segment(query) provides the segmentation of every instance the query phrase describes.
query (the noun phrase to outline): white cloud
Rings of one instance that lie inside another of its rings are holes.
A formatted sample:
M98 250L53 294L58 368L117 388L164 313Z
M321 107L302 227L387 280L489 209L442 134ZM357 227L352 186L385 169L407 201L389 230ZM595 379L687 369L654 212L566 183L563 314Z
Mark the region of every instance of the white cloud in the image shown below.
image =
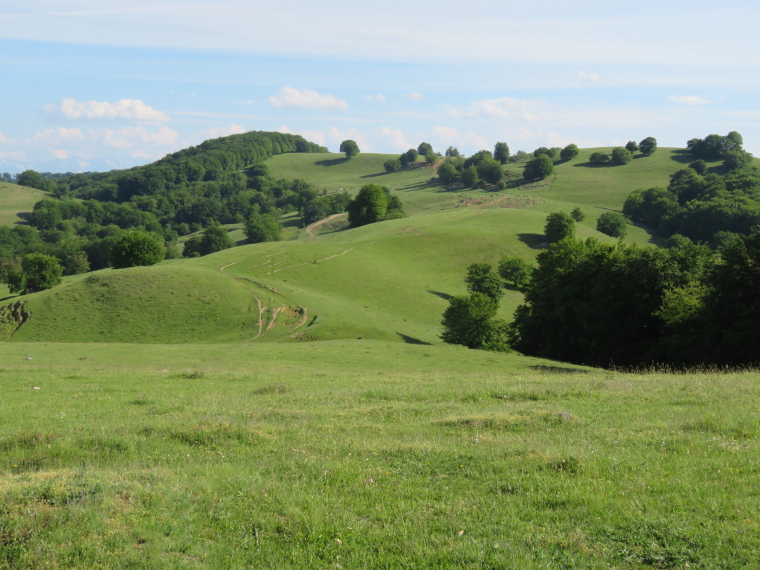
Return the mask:
M588 73L582 70L577 73L578 78L583 82L594 84L598 83L601 79L599 75L595 73Z
M393 129L387 126L383 126L380 131L380 136L389 141L393 148L401 152L405 151L411 148L418 148L408 141L404 133L399 129Z
M120 149L129 149L134 147L139 144L145 144L159 146L171 146L177 144L179 136L178 132L164 126L152 132L143 127L127 127L117 130L110 129L94 130L90 130L88 133L92 138L97 139L107 146Z
M667 98L672 102L677 104L693 106L704 105L708 105L712 103L712 101L701 97L695 96L681 96L671 95Z
M289 127L284 125L276 129L276 131L285 134L296 134L300 135L309 141L324 146L325 144L325 135L319 131L307 130L301 130L297 132L292 131Z
M412 92L403 95L403 97L411 100L421 100L424 98L422 94L416 91Z
M372 102L384 102L387 100L385 96L383 94L379 93L380 94L372 95L367 95L366 94L365 99Z
M235 134L242 134L247 132L245 128L236 124L232 124L226 127L215 127L200 133L203 140L219 138Z
M72 98L65 98L58 104L50 104L43 107L43 113L49 117L62 118L68 120L130 120L148 122L165 122L169 120L168 115L151 107L138 99L122 99L113 103L102 101L90 101L80 102Z
M68 151L64 149L52 149L51 152L56 159L67 159L69 155Z
M1 132L0 133L0 144L9 144L13 142L13 140L7 137Z
M439 147L454 145L465 153L474 152L485 149L489 149L491 146L485 137L473 131L460 132L459 130L453 127L443 126L438 126L433 129L433 134Z
M72 128L70 129L61 127L57 129L49 129L35 133L28 142L33 145L35 144L48 142L54 144L66 140L84 140L84 136L79 128Z
M337 108L344 109L348 108L347 102L332 95L326 94L321 94L316 91L308 89L298 89L286 86L281 88L277 95L268 98L269 104L277 108L290 107L312 109L324 109Z

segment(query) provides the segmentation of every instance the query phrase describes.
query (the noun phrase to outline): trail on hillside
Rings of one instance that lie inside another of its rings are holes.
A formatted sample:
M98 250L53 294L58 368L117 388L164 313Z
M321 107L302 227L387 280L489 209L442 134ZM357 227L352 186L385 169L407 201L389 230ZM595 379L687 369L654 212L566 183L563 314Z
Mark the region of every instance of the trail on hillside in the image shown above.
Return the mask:
M314 231L326 223L338 217L345 215L344 213L337 213L329 216L323 219L313 223L305 228L305 230L309 237L307 241L313 241L315 237Z

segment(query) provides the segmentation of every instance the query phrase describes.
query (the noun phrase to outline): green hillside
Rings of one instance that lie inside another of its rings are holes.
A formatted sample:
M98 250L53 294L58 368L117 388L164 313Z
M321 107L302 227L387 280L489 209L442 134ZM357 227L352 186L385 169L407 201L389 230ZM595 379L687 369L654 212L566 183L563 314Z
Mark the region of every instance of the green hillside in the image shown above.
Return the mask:
M290 225L287 241L237 247L201 258L169 261L153 267L102 271L66 279L62 286L26 297L31 317L21 326L14 322L5 325L6 335L17 341L184 343L195 342L254 342L358 339L440 344L440 320L449 296L466 293L463 277L468 265L476 261L497 264L502 255L518 255L530 261L544 245L543 228L547 212L582 206L588 217L578 227L578 235L611 242L615 240L594 231L596 217L609 209L619 209L630 189L667 184L669 174L682 166L675 151L661 148L654 156L635 160L624 167L588 167L584 162L590 151L584 151L577 160L559 165L553 178L543 183L521 184L521 164L511 166L510 188L499 192L441 186L433 176L433 168L423 165L400 173L382 174L382 164L388 155L362 154L349 161L336 154L281 154L267 161L274 177L302 178L326 190L356 189L370 181L386 185L400 196L410 217L352 229L340 224L307 230ZM509 289L500 307L500 317L509 320L523 295ZM641 228L631 227L628 240L646 243L659 239ZM11 296L5 303L17 303Z
M22 214L26 214L31 213L35 204L47 195L45 192L38 190L4 182L0 182L0 225L9 225L23 222Z

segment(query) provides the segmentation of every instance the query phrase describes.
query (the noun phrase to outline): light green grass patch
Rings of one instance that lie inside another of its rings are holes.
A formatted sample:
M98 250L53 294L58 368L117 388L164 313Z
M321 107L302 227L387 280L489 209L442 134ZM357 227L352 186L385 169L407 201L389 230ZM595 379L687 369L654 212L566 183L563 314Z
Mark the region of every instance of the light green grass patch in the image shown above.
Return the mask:
M0 225L10 225L19 223L23 223L23 214L31 213L35 204L47 196L46 192L3 182L0 182Z

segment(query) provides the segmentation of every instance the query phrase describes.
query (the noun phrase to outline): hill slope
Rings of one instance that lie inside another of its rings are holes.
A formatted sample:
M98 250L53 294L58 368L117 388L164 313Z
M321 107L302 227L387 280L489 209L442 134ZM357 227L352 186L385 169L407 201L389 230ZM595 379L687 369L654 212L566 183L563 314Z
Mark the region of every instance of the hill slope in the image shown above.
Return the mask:
M47 196L46 192L3 182L0 182L0 225L10 225L23 222L23 214L31 213L35 204L40 200Z

